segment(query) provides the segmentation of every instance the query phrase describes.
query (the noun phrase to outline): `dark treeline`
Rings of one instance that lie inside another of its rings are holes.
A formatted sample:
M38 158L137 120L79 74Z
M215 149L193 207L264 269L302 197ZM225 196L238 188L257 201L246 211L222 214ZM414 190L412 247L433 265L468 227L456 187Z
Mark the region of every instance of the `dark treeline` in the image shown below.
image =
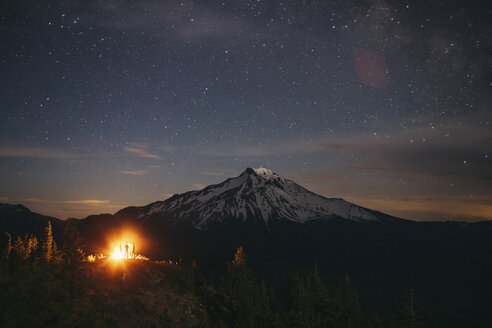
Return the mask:
M33 235L18 236L14 239L7 233L8 239L7 246L4 250L0 267L0 326L5 327L81 326L97 326L98 315L92 306L84 287L82 276L82 269L85 256L80 247L81 242L76 229L72 224L68 224L64 232L61 247L57 245L53 237L51 223L49 223L42 240Z
M18 236L14 238L7 233L8 241L3 253L0 268L0 327L7 327L189 327L331 327L335 328L378 327L480 327L469 322L463 322L422 307L417 292L410 288L402 292L401 299L386 305L370 298L361 296L347 274L341 282L335 279L326 280L321 278L316 265L308 274L295 273L289 284L280 290L263 280L259 280L249 265L244 249L240 247L220 278L213 282L204 279L195 263L186 266L181 263L129 260L121 267L112 266L105 259L94 262L87 262L76 227L68 223L59 246L54 239L50 223L41 239L33 235Z

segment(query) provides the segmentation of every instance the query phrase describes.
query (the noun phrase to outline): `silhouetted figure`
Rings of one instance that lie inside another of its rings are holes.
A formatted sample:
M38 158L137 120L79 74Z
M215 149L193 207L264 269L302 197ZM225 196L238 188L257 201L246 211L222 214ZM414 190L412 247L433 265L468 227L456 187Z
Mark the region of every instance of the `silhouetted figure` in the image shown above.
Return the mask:
M129 251L128 253L129 249L129 245L128 244L130 243L126 243L125 245L125 249L124 258L129 258Z
M136 255L135 248L135 243L133 243L132 248L132 256L134 259Z

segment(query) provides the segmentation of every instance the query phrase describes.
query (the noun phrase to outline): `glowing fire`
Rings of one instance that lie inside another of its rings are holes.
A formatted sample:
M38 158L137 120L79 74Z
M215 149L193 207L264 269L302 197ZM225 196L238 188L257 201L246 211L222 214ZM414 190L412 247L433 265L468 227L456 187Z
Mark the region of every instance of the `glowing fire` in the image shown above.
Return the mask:
M87 261L90 262L95 262L97 260L105 258L105 257L101 252L99 255L95 255L91 254L87 256Z
M111 256L112 259L129 259L134 258L136 257L135 250L135 243L125 242L126 243L116 244L113 246L113 250Z
M115 232L108 233L107 246L104 252L97 255L89 255L86 260L89 262L95 262L99 260L108 259L118 261L131 259L148 260L145 256L141 255L136 252L136 245L140 248L144 248L147 244L146 240L140 237L136 231L130 227L127 227Z

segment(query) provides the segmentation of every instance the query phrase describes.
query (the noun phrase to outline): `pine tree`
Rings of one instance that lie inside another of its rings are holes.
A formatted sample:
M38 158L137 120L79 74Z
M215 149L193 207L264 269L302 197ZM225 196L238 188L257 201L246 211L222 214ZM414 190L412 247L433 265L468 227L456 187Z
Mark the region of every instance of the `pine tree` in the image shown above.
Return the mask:
M21 263L25 258L26 250L26 245L24 244L24 240L19 236L17 236L17 238L15 242L14 241L13 249L17 263Z
M300 276L299 272L296 272L291 283L288 293L288 307L286 317L286 326L291 327L310 327L315 326L313 318L314 312L310 290L307 282Z
M63 263L68 281L68 286L67 295L69 295L71 299L74 297L76 286L77 277L82 263L85 257L84 253L81 247L82 241L78 232L75 226L72 222L68 222L65 228L63 235L63 243L61 253L63 259Z
M25 249L24 260L31 259L33 258L36 251L38 247L38 241L37 237L32 234L28 236L27 234L26 234L23 242L25 246Z
M358 293L352 284L352 280L348 274L346 274L344 279L344 283L341 289L341 294L342 306L344 310L344 314L346 318L347 327L355 327L360 326L362 321L364 320L362 312L360 306Z
M242 246L238 248L234 256L232 263L235 266L245 266L246 264L247 259L246 255Z
M43 245L43 257L46 262L51 262L55 260L56 252L56 244L53 238L51 221L48 221L48 226L46 227L45 234L45 241Z
M401 320L401 326L403 327L410 328L425 327L425 324L423 316L418 306L415 291L414 289L409 289L405 291L403 308Z
M228 326L237 327L272 327L274 321L272 307L272 302L267 292L266 285L261 289L252 270L247 266L246 255L243 248L241 247L237 249L232 261L229 265L226 273L219 283L219 290L223 296L231 316L228 320Z
M4 252L4 256L3 256L6 261L9 261L10 255L12 251L12 238L10 233L6 232L4 233L7 235L8 239L5 251Z
M75 226L72 222L68 222L65 228L63 235L63 244L61 249L63 258L67 263L80 263L85 258L84 253L82 249L82 240Z

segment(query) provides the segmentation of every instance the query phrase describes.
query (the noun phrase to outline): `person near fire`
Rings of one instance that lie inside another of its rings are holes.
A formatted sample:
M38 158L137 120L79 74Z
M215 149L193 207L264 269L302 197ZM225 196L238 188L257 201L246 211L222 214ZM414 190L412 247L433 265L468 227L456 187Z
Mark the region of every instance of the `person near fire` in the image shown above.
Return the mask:
M126 243L124 247L125 247L124 259L125 258L129 258L129 243Z

